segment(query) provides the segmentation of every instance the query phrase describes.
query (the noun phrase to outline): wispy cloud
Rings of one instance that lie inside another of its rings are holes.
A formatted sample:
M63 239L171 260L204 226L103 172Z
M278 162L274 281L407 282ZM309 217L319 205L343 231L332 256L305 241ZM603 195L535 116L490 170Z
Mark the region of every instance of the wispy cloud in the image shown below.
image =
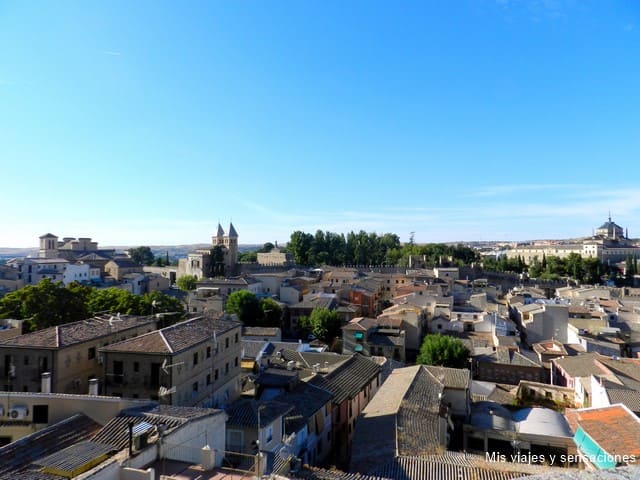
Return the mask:
M354 209L305 213L275 211L267 207L252 205L254 211L261 211L263 215L259 225L246 225L247 230L265 231L282 234L279 238L285 240L294 229L313 233L318 229L339 232L357 231L394 232L406 242L410 231L415 231L417 241L447 241L488 239L517 240L540 238L563 238L590 235L591 229L606 219L609 211L618 223L629 227L632 233L636 230L634 223L640 212L640 191L631 188L609 191L593 186L566 184L526 184L491 187L470 193L468 197L451 198L448 207L424 207L413 205L395 205L376 210ZM510 194L524 191L541 193L523 200ZM549 192L561 189L567 194L560 199ZM470 202L464 198L477 198Z
M113 56L121 56L121 52L117 51L116 51L107 50L102 52L104 55Z
M538 184L512 184L490 185L476 191L468 192L464 196L471 197L494 197L520 193L524 192L545 191L569 192L574 191L577 189L584 189L586 185L570 184L555 184L542 183Z

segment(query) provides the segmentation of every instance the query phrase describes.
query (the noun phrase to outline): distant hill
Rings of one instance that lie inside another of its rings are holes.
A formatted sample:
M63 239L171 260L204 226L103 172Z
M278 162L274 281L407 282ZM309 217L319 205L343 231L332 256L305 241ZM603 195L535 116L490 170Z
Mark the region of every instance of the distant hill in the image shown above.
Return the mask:
M164 256L168 253L170 259L182 258L186 257L189 252L199 249L204 249L211 248L211 244L189 244L185 245L149 245L155 257ZM38 248L0 248L0 264L12 258L33 257L37 256L38 252ZM141 245L119 246L102 246L101 244L100 249L114 249L118 252L123 252L126 250L140 246ZM240 252L255 250L262 247L262 244L241 244L238 248Z

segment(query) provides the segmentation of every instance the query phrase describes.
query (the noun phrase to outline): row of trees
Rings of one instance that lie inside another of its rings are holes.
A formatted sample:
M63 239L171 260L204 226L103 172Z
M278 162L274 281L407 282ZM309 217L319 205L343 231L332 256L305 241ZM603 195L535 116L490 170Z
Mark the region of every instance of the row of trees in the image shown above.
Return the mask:
M140 246L128 250L128 254L131 258L134 261L140 265L155 266L164 266L171 265L168 252L165 255L155 256L150 247L146 246Z
M543 254L542 258L534 257L528 266L521 257L508 258L503 254L496 259L490 258L483 260L483 269L490 271L522 273L527 273L530 277L551 280L556 280L562 277L570 277L581 283L594 284L601 283L604 278L619 281L617 268L603 264L598 258L584 258L575 252L564 258L556 256L547 256ZM627 268L627 274L633 278L632 267L635 263L628 260L631 264L631 268Z
M459 265L467 265L479 260L478 252L471 248L460 245L453 246L442 244L436 244L416 245L412 240L408 243L402 245L397 234L389 233L379 235L374 232L351 232L346 235L327 231L319 230L314 234L297 231L292 233L286 250L293 254L295 262L299 265L390 265L407 266L409 255L416 255L425 256L428 264L437 265L444 260Z
M152 292L139 296L118 288L99 289L74 282L66 286L44 279L37 284L28 286L9 293L0 299L0 318L24 319L26 332L86 319L98 313L115 313L141 315L156 313L174 312L178 319L184 312L182 304L178 299L159 292Z

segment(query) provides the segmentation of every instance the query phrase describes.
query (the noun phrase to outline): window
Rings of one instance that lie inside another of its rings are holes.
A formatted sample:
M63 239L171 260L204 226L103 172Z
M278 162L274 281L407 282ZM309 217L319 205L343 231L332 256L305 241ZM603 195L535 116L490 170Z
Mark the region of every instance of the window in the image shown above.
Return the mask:
M225 365L225 374L226 376L229 372L229 365L228 361Z
M207 374L206 379L206 385L210 385L211 383L211 375L209 374Z
M235 335L235 343L238 343L239 341L239 335L237 332Z
M234 366L237 367L238 365L238 358L237 356L234 360Z
M229 337L226 337L225 340L225 348L229 348Z
M197 352L193 354L193 364L194 366L198 364L198 352Z
M218 380L219 376L219 370L217 369L215 369L214 376L214 380Z
M24 365L27 366L29 365L29 356L25 355L24 358Z
M364 336L363 332L355 332L354 334L354 338L357 340L362 340Z
M48 405L33 405L33 423L39 424L45 424L49 423L48 412Z
M139 372L139 362L135 361L133 364L133 371L135 372Z
M192 386L192 391L194 392L198 392L198 382L194 382Z
M211 356L211 347L207 347L206 350L206 358L210 358Z
M113 379L114 383L119 384L123 383L124 371L124 366L122 361L114 361L113 364Z
M266 435L266 439L267 443L270 443L273 439L273 427L271 424L267 429Z

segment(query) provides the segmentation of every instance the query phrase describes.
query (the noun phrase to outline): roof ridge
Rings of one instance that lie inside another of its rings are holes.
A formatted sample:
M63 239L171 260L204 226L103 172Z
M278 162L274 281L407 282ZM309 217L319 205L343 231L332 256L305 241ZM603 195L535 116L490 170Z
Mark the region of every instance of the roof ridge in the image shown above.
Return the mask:
M174 353L174 351L172 347L166 337L165 337L163 329L159 330L157 330L157 331L167 347L169 351L169 353Z

